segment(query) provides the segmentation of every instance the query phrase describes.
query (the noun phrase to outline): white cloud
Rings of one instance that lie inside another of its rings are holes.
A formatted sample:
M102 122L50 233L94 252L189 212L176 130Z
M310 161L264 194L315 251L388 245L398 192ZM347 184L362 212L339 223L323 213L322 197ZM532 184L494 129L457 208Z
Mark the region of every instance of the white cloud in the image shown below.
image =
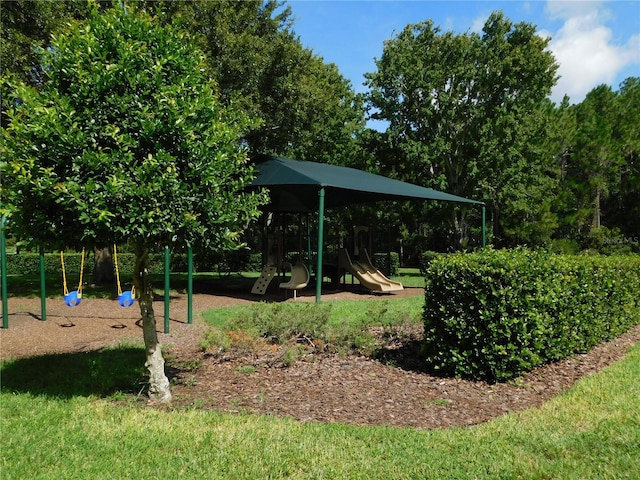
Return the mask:
M640 61L640 35L635 35L629 39L625 45L614 44L612 30L604 25L609 16L609 12L603 9L599 2L562 1L549 1L546 10L551 17L564 20L562 27L554 33L540 32L541 35L551 35L552 39L549 46L559 65L559 80L552 93L553 100L559 102L566 93L573 103L581 102L587 93L599 84L605 83L613 86L616 76L623 68Z
M581 0L548 0L545 9L550 18L555 19L568 19L573 17L577 17L600 11L602 14L601 6L603 2L601 1L593 1L589 0L585 1Z
M488 19L489 15L482 15L480 16L475 18L470 28L470 32L479 34L483 32L482 31Z

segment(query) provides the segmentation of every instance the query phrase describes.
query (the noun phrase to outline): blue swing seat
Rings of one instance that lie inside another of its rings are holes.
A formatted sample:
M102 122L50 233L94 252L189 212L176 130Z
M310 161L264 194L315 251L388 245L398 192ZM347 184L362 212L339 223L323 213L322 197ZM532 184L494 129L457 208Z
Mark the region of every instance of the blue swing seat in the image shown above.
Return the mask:
M133 296L131 291L126 291L122 293L122 294L118 296L118 300L121 307L128 307L132 306L135 301L135 296Z
M64 296L64 300L67 306L72 307L74 307L80 304L82 299L82 295L77 291L72 291L65 295Z

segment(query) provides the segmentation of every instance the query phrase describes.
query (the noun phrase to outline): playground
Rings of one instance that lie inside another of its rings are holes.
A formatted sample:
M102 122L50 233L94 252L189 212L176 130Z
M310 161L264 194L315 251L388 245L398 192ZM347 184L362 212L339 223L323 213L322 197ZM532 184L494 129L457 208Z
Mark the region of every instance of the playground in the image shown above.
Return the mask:
M202 285L187 293L166 288L167 296L154 298L158 339L167 358L167 374L171 380L174 406L194 407L232 413L244 412L293 418L302 421L335 422L359 425L407 426L424 429L480 424L500 416L538 406L572 386L581 377L595 373L621 358L630 346L640 341L640 325L613 341L602 344L588 353L537 368L514 382L495 384L434 376L425 370L421 358L422 324L396 321L391 330L371 329L383 357L357 353L357 349L347 352L307 349L298 362L283 363L283 345L235 350L219 355L202 348L201 341L210 327L202 320L202 313L224 307L248 305L258 302L282 303L305 302L327 303L358 299L356 310L364 311L382 301L390 303L410 297L424 298L424 289L403 284L403 279L387 277L373 265L371 236L363 230L354 230L350 248L333 248L333 257L322 258L326 245L323 235L324 209L352 203L355 183L360 200L412 199L472 202L483 208L482 245L485 241L483 204L349 170L349 174L360 181L343 184L345 169L271 157L264 162L256 186L268 186L272 193L271 211L287 214L317 215L317 234L309 235L301 225L295 238L287 242L276 222L266 234L261 276ZM142 323L138 308L122 308L124 291L117 278L118 300L90 297L80 301L83 281L81 273L76 298L46 302L47 321L42 322L40 299L15 295L8 298L9 328L0 331L1 358L20 368L20 361L41 363L40 371L57 370L49 367L87 354L100 358L105 348L122 346L142 350ZM65 273L64 256L60 257L65 297L73 292L82 265ZM321 179L299 179L300 168L317 173ZM165 306L165 329L160 328L163 302ZM132 401L146 402L145 395L131 396ZM300 337L301 349L313 341ZM292 190L294 183L312 186ZM323 280L315 283L308 270ZM43 384L56 385L44 377ZM280 276L289 269L291 277ZM278 175L264 175L274 169ZM417 313L422 302L414 304ZM192 323L190 310L196 313Z
M538 368L515 383L491 384L433 376L421 370L419 359L420 328L403 331L393 338L380 338L394 361L385 363L370 357L316 353L285 368L273 362L275 351L249 352L222 358L206 354L198 345L207 327L201 319L201 312L226 306L245 305L259 301L243 287L243 294L236 290L204 293L196 289L193 296L194 324L186 324L187 299L185 294L171 295L171 334L165 334L158 327L158 335L166 350L175 406L192 406L224 412L248 412L294 418L303 421L334 422L362 425L386 425L435 428L482 423L505 414L538 406L571 386L581 377L592 374L620 359L630 346L640 341L640 325L612 342L601 344L589 353ZM138 309L114 307L114 299L90 298L71 310L61 301L48 301L48 321L38 321L40 302L38 298L10 297L9 302L11 328L0 331L1 359L31 357L49 364L78 355L99 355L102 348L119 345L141 346L141 329ZM328 302L356 299L369 304L380 300L380 296L361 290L325 292L322 300ZM393 299L422 295L422 288L411 287L394 293ZM314 302L313 287L302 290L296 301ZM283 302L282 292L276 292L273 298ZM162 299L158 299L157 312L162 310Z

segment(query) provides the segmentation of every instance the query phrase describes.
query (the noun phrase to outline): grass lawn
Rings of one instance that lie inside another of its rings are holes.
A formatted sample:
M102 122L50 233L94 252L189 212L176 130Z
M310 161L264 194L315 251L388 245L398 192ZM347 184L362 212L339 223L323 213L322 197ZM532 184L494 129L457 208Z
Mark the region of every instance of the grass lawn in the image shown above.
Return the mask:
M157 478L228 478L241 479L284 478L311 479L411 479L422 478L543 479L638 478L638 461L640 450L640 346L635 346L625 359L598 374L581 380L574 388L537 409L509 415L480 426L429 431L406 429L299 423L291 420L247 415L224 415L198 410L162 410L129 405L116 405L107 400L82 395L60 398L49 395L3 391L0 396L2 443L0 458L3 479Z

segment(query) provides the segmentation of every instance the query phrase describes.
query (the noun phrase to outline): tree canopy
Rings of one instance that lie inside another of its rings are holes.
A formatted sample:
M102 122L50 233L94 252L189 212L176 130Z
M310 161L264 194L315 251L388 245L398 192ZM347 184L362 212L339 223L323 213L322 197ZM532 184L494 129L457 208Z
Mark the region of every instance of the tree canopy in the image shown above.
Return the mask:
M72 246L128 242L134 245L136 256L134 284L139 297L151 382L150 396L163 401L171 398L157 341L152 303L153 294L147 268L149 250L163 245L188 244L225 250L237 247L244 226L259 215L259 207L266 199L263 194L244 191L254 176L241 137L253 123L250 118L219 101L214 83L207 77L203 54L183 30L161 25L144 15L119 7L99 16L96 12L87 22L72 22L67 29L54 36L48 49L39 51L44 78L38 89L20 82L2 86L11 95L7 111L8 123L2 134L3 212L9 214L12 233L45 245Z
M532 140L539 134L540 124L536 117L537 107L549 93L554 83L557 66L551 54L546 49L548 41L536 35L535 26L525 23L513 24L500 13L494 13L488 19L481 34L443 32L430 21L408 26L394 38L385 42L382 56L376 63L377 71L366 75L371 90L368 99L374 118L389 120L388 139L396 153L394 168L402 178L462 196L484 200L492 207L493 219L507 223L510 218L519 223L518 204L525 190L533 203L542 197L546 182ZM447 222L459 245L467 241L469 225L467 208L451 209Z
M215 85L204 75L203 55L194 48L183 31L158 26L148 18L122 10L91 19L87 25L77 24L67 32L55 37L50 48L41 52L45 80L39 89L15 83L13 106L6 112L10 123L4 131L3 157L9 162L5 165L4 197L11 202L10 209L21 213L12 219L13 230L44 244L54 239L68 245L79 242L94 244L128 241L146 244L169 244L174 240L224 248L232 247L244 225L256 215L262 197L245 193L242 189L252 180L252 170L239 140L253 123L246 116L222 105L217 97Z
M343 77L334 64L327 63L303 45L295 33L291 7L278 0L250 0L239 2L213 2L205 0L196 0L187 2L162 1L138 2L135 7L151 12L160 20L198 34L201 46L206 55L209 74L219 86L220 98L226 104L233 104L252 117L262 119L261 123L246 133L245 141L253 154L275 154L333 163L344 163L353 153L353 136L364 127L364 110L361 97L355 94L349 81Z
M364 129L363 103L337 68L306 48L295 32L295 5L277 0L249 0L241 2L163 1L72 0L59 2L17 0L3 3L0 69L40 89L47 77L33 43L50 50L53 32L69 22L88 18L94 10L104 11L124 5L131 11L141 11L175 31L185 31L201 49L203 78L212 80L219 104L239 117L253 118L243 130L243 141L250 154L267 153L355 167L488 202L492 241L501 245L544 245L566 236L588 247L590 231L599 221L603 232L637 238L638 188L638 78L627 79L616 91L599 87L576 106L567 100L556 107L546 97L555 80L557 66L546 46L549 41L536 35L534 25L511 22L498 12L491 16L480 33L457 34L443 31L428 20L411 26L385 42L383 54L377 61L377 71L367 75L370 88L366 103L373 117L386 119L390 126L385 133ZM425 235L436 249L473 245L479 211L441 205L402 206L398 216L376 205L360 219L391 225L415 238ZM2 111L14 94L9 83L3 84ZM2 114L3 127L10 115Z

